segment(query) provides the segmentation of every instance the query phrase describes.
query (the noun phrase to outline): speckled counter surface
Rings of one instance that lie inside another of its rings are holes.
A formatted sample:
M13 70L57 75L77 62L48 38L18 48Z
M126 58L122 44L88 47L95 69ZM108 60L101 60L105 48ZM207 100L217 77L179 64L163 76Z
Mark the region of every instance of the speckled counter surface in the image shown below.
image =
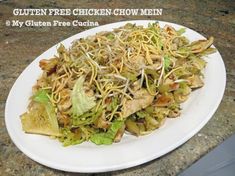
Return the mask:
M235 39L235 2L232 0L223 1L219 0L215 1L180 1L159 0L157 1L120 1L122 0L115 1L111 0L107 1L84 1L74 2L65 0L53 1L28 1L24 0L18 1L12 1L4 0L0 2L0 175L6 176L11 175L23 176L42 175L48 176L51 175L75 175L77 174L63 172L51 169L41 165L33 161L16 148L9 137L5 126L4 115L5 102L10 89L16 79L27 65L30 63L40 54L56 43L72 35L89 28L90 27L27 27L17 28L5 26L5 21L17 18L12 15L13 8L163 8L163 12L162 16L110 16L102 18L96 16L88 17L80 17L79 20L97 20L100 25L123 20L140 19L147 19L162 20L176 23L184 25L197 31L206 37L211 36L215 36L215 45L220 52L225 62L227 74L227 81L226 90L222 101L216 112L211 119L201 131L184 144L177 149L159 158L145 164L128 169L113 172L96 174L80 174L83 175L116 175L125 176L148 175L176 175L196 161L223 141L235 132ZM77 18L73 16L57 16L52 19L66 20L70 21ZM32 19L36 20L42 17L21 17L22 20ZM42 18L42 20L51 20L51 17L47 16Z

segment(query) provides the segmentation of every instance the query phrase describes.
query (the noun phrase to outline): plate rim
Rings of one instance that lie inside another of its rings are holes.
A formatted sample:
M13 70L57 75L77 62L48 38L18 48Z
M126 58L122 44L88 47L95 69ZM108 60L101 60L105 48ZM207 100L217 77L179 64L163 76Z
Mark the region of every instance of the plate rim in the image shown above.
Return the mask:
M181 26L191 30L199 34L205 38L204 36L197 31L183 25L165 21L157 20L130 20L126 21L123 21L110 23L86 30L82 31L71 36L57 43L48 49L43 52L38 56L36 56L34 60L29 64L27 66L19 75L12 86L9 92L5 105L5 122L8 133L11 139L16 146L21 151L27 156L33 160L45 166L56 169L69 172L90 173L106 172L124 169L136 166L151 161L160 157L179 147L187 141L197 133L211 118L217 109L222 100L225 91L226 83L226 69L221 55L217 49L217 51L220 57L220 61L222 65L221 67L223 71L223 81L222 90L218 96L217 100L213 105L213 109L206 115L204 120L200 122L198 126L192 130L179 141L170 146L164 150L161 154L157 156L153 154L151 157L138 159L138 160L134 162L130 162L122 164L110 166L108 168L104 166L105 167L100 167L93 169L89 168L71 167L70 168L59 165L49 162L45 159L41 158L27 150L20 144L17 143L8 123L8 112L9 102L12 95L13 90L16 84L20 79L22 74L27 71L27 68L39 57L52 48L56 46L60 43L63 43L81 33L86 32L93 30L98 27L105 27L116 24L122 23L124 24L130 22L130 23L141 22L147 23L148 22L155 22L157 21L161 23L168 23L166 24ZM71 47L71 42L70 45Z

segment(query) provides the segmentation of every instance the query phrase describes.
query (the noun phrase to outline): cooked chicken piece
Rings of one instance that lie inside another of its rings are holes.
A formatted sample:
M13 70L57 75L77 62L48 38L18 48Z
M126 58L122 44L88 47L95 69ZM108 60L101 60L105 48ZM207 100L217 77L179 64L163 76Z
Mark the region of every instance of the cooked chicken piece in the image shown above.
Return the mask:
M170 86L169 87L169 91L173 91L178 89L179 87L179 83L177 83L172 80L168 78L167 78L164 83L164 85Z
M115 134L114 142L119 142L121 139L125 131L125 125L123 125L118 131L116 135Z
M58 123L64 127L68 125L69 125L70 121L70 120L69 116L61 113L58 113L57 115Z
M134 93L134 99L132 100L128 100L124 103L122 111L123 113L123 117L125 118L134 113L142 109L147 107L148 106L153 102L154 96L150 95L147 90L142 88Z
M62 100L58 103L58 107L59 111L64 112L62 111L66 111L72 106L70 98L67 98Z
M45 71L46 71L48 75L49 75L56 71L56 67L58 62L57 58L54 58L49 60L45 59L42 59L39 63L40 68Z
M187 78L187 79L189 82L190 87L193 88L198 88L203 86L204 84L201 78L199 78L201 77L197 75L193 75Z
M162 107L167 106L173 103L174 99L172 95L173 94L168 94L170 95L162 95L158 96L155 104L157 107Z
M165 24L164 28L166 32L170 35L176 35L176 31L172 26L166 25Z
M207 40L199 40L191 43L190 48L191 46L191 52L194 53L198 53L202 52L211 46L213 43L214 38L212 37L211 37Z
M33 93L36 93L39 89L43 87L47 87L48 85L48 84L45 74L47 73L43 73L43 75L38 79L36 84L34 85L32 89Z
M175 118L179 116L180 115L180 111L179 110L177 111L175 110L174 112L173 110L169 112L169 116L167 117L171 118Z
M62 75L65 74L65 71L63 67L58 65L57 68L56 72L58 75Z
M170 91L173 91L178 89L179 87L179 83L171 83L173 84L169 84Z
M60 93L61 98L57 106L59 111L63 112L68 110L72 105L70 96L71 92L71 90L67 89L63 89Z
M108 121L105 117L105 112L103 112L101 116L98 118L97 119L94 123L97 128L108 129L111 124L112 123Z

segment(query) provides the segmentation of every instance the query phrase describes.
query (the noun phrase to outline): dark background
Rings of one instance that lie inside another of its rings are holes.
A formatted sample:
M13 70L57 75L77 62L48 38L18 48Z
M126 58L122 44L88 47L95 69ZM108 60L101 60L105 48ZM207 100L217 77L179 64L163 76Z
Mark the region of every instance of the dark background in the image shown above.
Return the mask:
M0 175L22 175L26 176L37 175L45 176L64 175L75 175L77 174L63 172L51 169L34 162L17 149L10 139L7 133L4 120L4 114L5 102L10 89L16 79L24 69L29 64L39 55L50 47L66 38L89 28L90 27L24 27L20 28L16 27L6 27L5 21L14 19L25 20L34 20L51 21L57 19L63 21L71 21L77 19L77 16L59 16L55 17L49 16L40 17L30 16L13 16L12 11L15 8L162 8L163 12L162 16L110 16L100 17L96 16L80 17L78 19L82 21L98 21L100 25L125 20L146 19L161 20L180 24L188 27L200 33L206 37L214 36L215 40L214 44L220 52L226 65L227 77L227 81L226 90L222 101L218 109L206 126L197 134L187 142L177 149L167 154L160 158L142 165L128 169L114 172L97 174L98 175L120 175L124 176L149 175L176 175L189 166L235 132L235 56L234 52L235 48L235 1L231 0L224 1L220 0L210 1L195 1L191 0L185 1L181 0L177 1L172 0L146 1L142 0L130 1L119 0L99 1L93 1L85 0L76 2L76 1L61 0L57 1L44 1L22 0L16 1L4 0L0 2Z

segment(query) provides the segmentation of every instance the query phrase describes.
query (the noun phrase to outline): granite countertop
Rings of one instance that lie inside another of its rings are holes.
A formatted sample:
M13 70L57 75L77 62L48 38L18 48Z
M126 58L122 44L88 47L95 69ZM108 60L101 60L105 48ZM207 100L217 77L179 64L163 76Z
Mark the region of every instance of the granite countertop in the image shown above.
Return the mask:
M43 175L47 176L62 175L77 175L72 173L68 173L48 168L37 163L26 156L13 144L6 130L4 118L4 111L6 99L10 89L18 76L35 58L50 47L62 40L77 33L89 28L90 27L24 27L20 28L16 27L6 27L5 21L19 18L12 15L13 8L162 8L163 12L162 16L110 16L103 18L95 16L86 17L86 16L79 17L79 20L97 20L100 25L123 20L142 19L150 19L168 21L184 25L197 31L207 37L214 36L215 40L215 45L220 52L226 65L227 77L227 81L226 90L222 101L216 112L203 129L183 145L171 152L159 158L145 164L128 169L113 172L96 174L80 174L83 175L117 175L121 176L152 175L176 175L196 161L226 139L235 132L235 44L235 3L233 0L197 1L190 0L186 1L182 0L176 1L165 0L151 1L143 1L139 0L135 1L114 0L102 1L85 1L74 2L66 0L52 1L48 1L44 0L40 1L25 0L17 1L4 0L0 2L0 174L5 176L12 175ZM52 17L23 16L18 19L26 20L31 19L36 20L40 19L45 20L51 20ZM73 16L56 16L52 18L54 19L71 21L78 18Z

